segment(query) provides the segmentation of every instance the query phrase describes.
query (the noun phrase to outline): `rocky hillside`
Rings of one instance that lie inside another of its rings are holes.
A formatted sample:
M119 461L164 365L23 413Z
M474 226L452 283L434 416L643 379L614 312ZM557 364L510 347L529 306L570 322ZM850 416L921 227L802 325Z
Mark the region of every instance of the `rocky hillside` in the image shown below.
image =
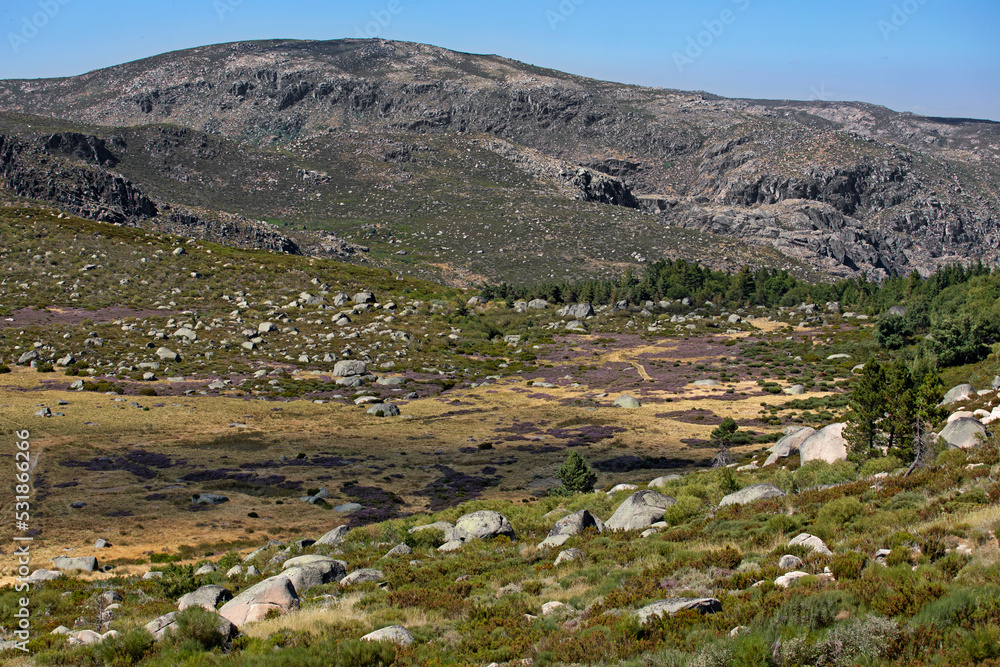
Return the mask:
M207 144L243 152L265 167L280 154L300 161L300 197L295 205L272 206L262 216L341 233L359 231L358 221L373 222L401 237L410 226L398 219L384 220L384 210L402 202L436 219L449 216L448 203L441 198L478 165L497 205L537 203L539 178L549 192L626 209L645 203L645 224L714 232L755 245L766 245L837 275L926 272L943 263L976 259L994 264L1000 255L997 225L1000 124L983 121L923 118L859 103L753 101L595 81L498 57L463 54L423 45L375 40L343 40L328 42L267 41L210 46L164 55L66 79L0 82L0 111L45 115L95 127L139 128L168 123L206 137ZM470 258L447 249L438 260L473 275L500 277L509 257ZM250 192L261 185L236 178L230 168L202 186ZM180 180L191 177L166 152L157 174ZM437 160L437 190L419 174L421 164ZM385 198L357 201L355 186L384 189ZM623 254L662 255L665 249L649 244ZM317 193L340 199L330 207L319 207ZM323 155L340 174L319 166L318 155ZM458 150L476 156L470 165L458 159ZM536 214L541 221L553 216L551 205ZM621 213L592 213L608 223ZM466 218L464 234L481 226ZM211 207L226 211L237 198ZM448 161L441 142L456 150Z

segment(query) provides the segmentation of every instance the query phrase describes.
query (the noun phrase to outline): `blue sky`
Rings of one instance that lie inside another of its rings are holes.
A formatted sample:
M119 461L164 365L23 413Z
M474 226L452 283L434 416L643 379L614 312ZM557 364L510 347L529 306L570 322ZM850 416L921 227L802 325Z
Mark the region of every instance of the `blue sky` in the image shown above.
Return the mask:
M219 42L270 38L331 39L363 35L429 43L461 51L498 54L539 65L609 80L690 90L703 90L727 96L790 99L860 100L927 115L1000 119L1000 17L995 0L893 0L731 0L638 2L629 0L483 0L463 3L440 0L355 0L350 2L307 0L4 0L0 15L4 37L0 46L0 78L30 78L71 75L168 51Z

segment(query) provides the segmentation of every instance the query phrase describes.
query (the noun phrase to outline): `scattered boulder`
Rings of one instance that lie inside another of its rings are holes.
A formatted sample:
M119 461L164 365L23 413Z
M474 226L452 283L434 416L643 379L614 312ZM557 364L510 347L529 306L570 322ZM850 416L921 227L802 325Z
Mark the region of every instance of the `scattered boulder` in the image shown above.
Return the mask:
M378 403L380 404L375 404L368 408L367 414L379 417L393 417L400 416L401 412L398 406L392 403Z
M558 601L551 601L542 605L541 612L543 616L550 616L570 613L575 613L575 610L570 606Z
M31 575L25 580L30 584L37 584L58 579L64 576L62 572L44 569L38 569L31 573Z
M333 375L337 377L351 377L365 375L367 372L367 366L365 362L357 360L343 360L337 362L334 367Z
M943 406L953 404L975 398L978 394L974 386L970 384L963 384L955 387L948 391L939 405Z
M588 510L584 509L569 515L558 520L554 525L548 534L548 537L553 537L559 535L573 536L578 534L589 528L593 528L599 533L604 532L605 524Z
M594 315L593 307L588 303L579 303L581 304L568 305L556 312L561 317L572 318L578 320L582 320Z
M815 553L828 556L833 555L831 550L827 546L821 538L803 532L791 540L788 545L789 547L802 545L808 548Z
M776 587L788 589L792 583L802 578L810 576L808 573L800 571L792 571L778 577L774 582Z
M293 585L289 578L281 574L264 580L248 589L228 602L219 610L219 614L239 629L248 623L261 620L274 610L283 615L299 609L299 598Z
M291 559L282 564L282 575L289 579L296 592L300 594L315 586L341 581L345 578L347 570L347 564L343 561L324 556L310 555Z
M952 449L971 449L988 436L986 427L977 419L963 417L950 422L940 433L939 437L945 440Z
M219 505L229 502L228 497L216 494L206 493L202 493L193 495L192 504Z
M661 476L651 481L647 486L652 489L663 488L670 482L682 479L682 475L676 474Z
M684 610L693 610L703 614L714 614L722 611L722 606L719 600L712 598L669 598L652 603L636 611L635 615L642 624L651 618L667 615L672 616Z
M697 387L713 387L720 386L720 382L716 380L712 379L702 379L694 382L693 385Z
M455 526L449 522L444 521L440 521L431 524L413 527L408 532L412 534L427 530L439 530L443 533L445 542L449 542L457 539L455 531Z
M376 300L374 294L370 292L364 291L358 293L354 295L352 299L355 304L366 304L375 303Z
M316 541L315 545L320 545L335 546L343 542L344 537L350 528L346 525L342 525L337 527L325 534Z
M676 503L675 499L650 490L639 490L624 501L605 523L605 528L609 530L643 530L662 519L667 509Z
M542 299L535 299L528 302L527 307L528 309L541 310L547 308L549 304L546 300Z
M379 582L384 580L384 575L381 570L369 568L365 568L354 571L343 578L340 582L342 587L346 587L360 583Z
M373 642L390 642L402 646L408 646L414 643L414 639L411 633L403 626L393 625L368 634L361 638L362 641Z
M622 395L615 401L614 406L616 407L630 409L636 409L641 407L641 403L633 397L626 395Z
M515 534L507 518L495 511L483 510L464 515L457 520L455 526L455 532L458 539L465 541L472 539L488 539L503 536L515 539Z
M180 361L180 356L175 352L165 347L160 347L156 353L157 357L163 361L174 362Z
M633 491L638 490L638 486L631 484L619 484L614 486L610 490L606 491L608 496L612 496L619 492L626 491Z
M58 556L51 559L55 569L64 572L81 572L89 574L95 572L98 568L98 560L94 557L74 557Z
M383 558L391 558L406 555L410 555L414 552L411 547L404 543L403 543L396 546L384 555Z
M778 566L779 570L784 571L791 571L799 569L803 566L803 561L796 556L788 554L783 556L779 559Z
M752 503L764 499L782 497L786 495L784 491L773 485L764 483L753 485L727 495L720 500L719 508L734 504L741 505Z
M553 565L556 567L562 564L579 560L583 558L583 553L580 549L572 548L560 552L556 558Z
M178 601L178 611L182 611L190 607L198 606L214 613L219 603L231 600L233 596L229 590L221 586L212 584L201 587L195 591L182 596Z
M806 394L804 385L798 384L790 387L785 390L785 393L789 395L802 395Z
M205 564L200 567L194 572L195 576L201 576L209 574L216 572L218 568L213 564Z
M814 460L820 460L831 464L847 460L847 444L843 434L846 424L839 423L829 425L805 439L799 446L800 460L803 465Z
M799 453L801 443L816 433L815 429L807 427L797 427L779 440L771 449L771 453L765 461L763 466L767 466L776 463L778 460L792 456Z

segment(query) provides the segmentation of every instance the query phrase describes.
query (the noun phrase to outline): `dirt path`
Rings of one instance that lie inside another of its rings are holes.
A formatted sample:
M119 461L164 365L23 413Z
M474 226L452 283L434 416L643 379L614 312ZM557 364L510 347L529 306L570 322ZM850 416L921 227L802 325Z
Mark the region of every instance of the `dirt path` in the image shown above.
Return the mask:
M620 351L616 351L602 357L603 361L607 362L628 363L636 369L643 380L650 382L655 382L655 379L650 376L643 365L637 362L625 358L625 353ZM651 347L648 349L656 349L655 347Z

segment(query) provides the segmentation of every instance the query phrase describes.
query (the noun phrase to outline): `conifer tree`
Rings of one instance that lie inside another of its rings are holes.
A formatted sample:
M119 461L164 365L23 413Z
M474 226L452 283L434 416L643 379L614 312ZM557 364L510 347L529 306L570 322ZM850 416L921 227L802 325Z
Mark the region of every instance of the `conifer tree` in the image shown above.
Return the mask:
M592 490L597 479L597 475L587 464L583 458L577 451L572 450L557 474L562 483L564 489L571 492L587 492Z
M848 426L843 433L853 458L864 460L872 457L882 443L883 439L879 424L886 416L887 405L886 394L888 379L885 369L881 363L872 359L865 366L858 381L852 390L849 405Z

